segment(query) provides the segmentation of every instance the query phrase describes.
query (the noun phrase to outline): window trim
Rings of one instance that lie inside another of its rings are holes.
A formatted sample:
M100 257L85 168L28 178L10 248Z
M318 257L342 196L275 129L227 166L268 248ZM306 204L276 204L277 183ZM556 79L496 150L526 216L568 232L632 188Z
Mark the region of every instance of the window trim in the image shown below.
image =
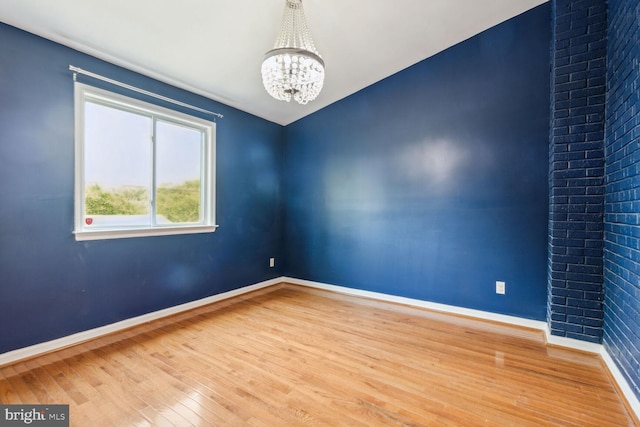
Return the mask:
M215 220L215 213L216 123L187 114L81 83L75 81L74 86L75 120L74 205L74 234L77 241L110 239L214 232L218 227ZM85 104L88 101L94 102L170 122L186 125L203 130L205 137L202 157L204 170L201 179L201 193L202 223L196 224L191 223L183 225L166 225L152 224L143 226L87 228L84 223L85 200L84 163L84 122Z

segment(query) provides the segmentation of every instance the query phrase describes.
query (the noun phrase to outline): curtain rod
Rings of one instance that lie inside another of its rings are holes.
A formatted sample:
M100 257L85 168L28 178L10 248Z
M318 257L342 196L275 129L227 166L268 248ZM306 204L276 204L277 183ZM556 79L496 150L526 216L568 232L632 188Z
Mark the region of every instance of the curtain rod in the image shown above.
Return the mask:
M213 115L222 119L224 115L207 110L160 95L117 81L95 73L90 72L70 64L68 69L74 72L73 78L76 82L76 74L82 74L100 80L104 81L117 86L152 97L200 112Z

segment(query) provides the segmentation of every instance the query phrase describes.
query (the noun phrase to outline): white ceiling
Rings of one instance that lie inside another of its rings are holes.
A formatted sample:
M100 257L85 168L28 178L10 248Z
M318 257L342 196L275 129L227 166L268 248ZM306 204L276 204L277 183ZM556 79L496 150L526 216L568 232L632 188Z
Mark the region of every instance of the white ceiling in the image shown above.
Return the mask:
M286 0L0 0L0 21L28 31L116 64L205 96L274 122L286 125L499 23L543 3L548 0L304 0L305 15L317 48L326 63L326 77L323 91L317 99L304 106L275 100L267 94L261 83L260 68L264 52L271 49L277 35Z

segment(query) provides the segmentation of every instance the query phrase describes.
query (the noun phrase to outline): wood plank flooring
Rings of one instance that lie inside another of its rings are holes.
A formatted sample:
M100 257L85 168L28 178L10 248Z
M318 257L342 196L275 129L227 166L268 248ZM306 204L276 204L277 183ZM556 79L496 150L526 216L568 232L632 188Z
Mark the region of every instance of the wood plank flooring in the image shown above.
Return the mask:
M599 356L545 346L541 332L289 285L281 285L176 315L19 363L0 368L0 402L35 404L69 403L71 426L501 426L634 426L638 423L626 408Z

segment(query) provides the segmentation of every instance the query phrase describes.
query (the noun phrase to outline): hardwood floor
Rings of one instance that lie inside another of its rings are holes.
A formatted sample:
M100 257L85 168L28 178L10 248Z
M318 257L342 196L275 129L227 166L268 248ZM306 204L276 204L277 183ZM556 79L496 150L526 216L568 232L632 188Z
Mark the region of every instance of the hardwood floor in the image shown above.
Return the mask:
M78 426L308 426L617 426L633 426L637 422L627 410L599 356L545 346L542 332L288 285L283 285L193 310L26 361L0 368L0 403L69 403L71 425Z

